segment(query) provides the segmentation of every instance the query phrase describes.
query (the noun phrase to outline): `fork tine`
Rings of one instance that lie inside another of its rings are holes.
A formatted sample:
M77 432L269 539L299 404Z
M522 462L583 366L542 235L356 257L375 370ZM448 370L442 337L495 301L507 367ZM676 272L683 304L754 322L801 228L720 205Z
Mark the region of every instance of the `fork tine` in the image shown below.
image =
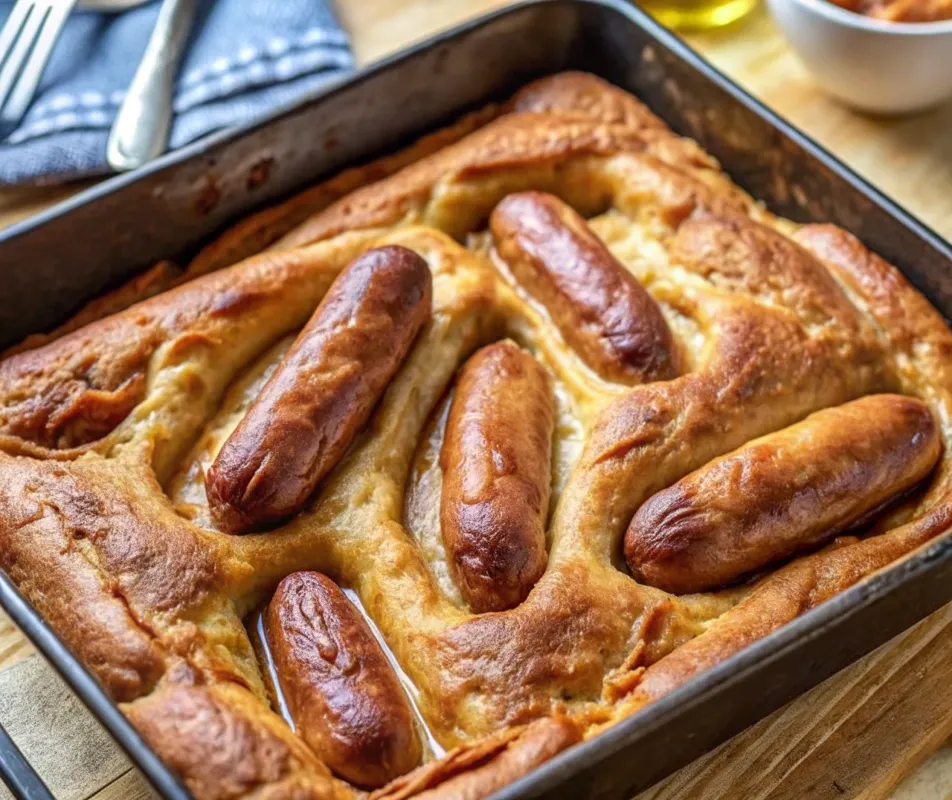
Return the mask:
M28 108L66 20L77 0L59 0L52 4L44 19L35 45L6 103L0 112L0 123L4 127L8 127L20 121Z
M0 72L0 108L4 105L27 58L32 50L37 36L48 13L48 6L34 1L17 35Z
M17 0L0 34L0 65L6 62L12 49L13 45L21 30L25 21L33 10L35 4L34 0Z

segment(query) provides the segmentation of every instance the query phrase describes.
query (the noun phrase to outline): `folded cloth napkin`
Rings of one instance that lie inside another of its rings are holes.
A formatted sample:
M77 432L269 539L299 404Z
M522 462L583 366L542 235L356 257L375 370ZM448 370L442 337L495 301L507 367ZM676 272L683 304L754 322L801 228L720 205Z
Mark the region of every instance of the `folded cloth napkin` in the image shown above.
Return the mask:
M241 123L310 92L354 65L347 37L324 0L198 0L199 6L190 43L178 75L169 148L177 148L213 131ZM71 15L49 62L34 101L18 128L0 146L0 184L47 184L107 173L106 146L110 126L141 58L158 12L159 2L154 2L115 14L82 11L82 5ZM5 20L13 2L0 0L0 20Z

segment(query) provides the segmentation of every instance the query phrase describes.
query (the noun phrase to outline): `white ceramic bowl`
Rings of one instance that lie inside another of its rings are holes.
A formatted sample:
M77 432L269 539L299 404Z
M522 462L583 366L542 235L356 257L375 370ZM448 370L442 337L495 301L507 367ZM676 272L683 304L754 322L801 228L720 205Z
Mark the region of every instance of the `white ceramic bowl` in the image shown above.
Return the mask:
M908 113L928 108L952 97L952 20L924 23L901 23L881 21L845 10L825 0L766 0L778 26L820 86L841 101L863 111L884 114Z

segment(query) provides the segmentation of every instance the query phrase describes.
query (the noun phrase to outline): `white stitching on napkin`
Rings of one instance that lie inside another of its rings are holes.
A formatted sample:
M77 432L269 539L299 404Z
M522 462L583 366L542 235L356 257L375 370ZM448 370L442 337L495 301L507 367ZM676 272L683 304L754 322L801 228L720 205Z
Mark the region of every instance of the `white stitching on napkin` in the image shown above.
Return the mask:
M261 58L213 77L179 95L174 104L175 113L185 112L206 102L270 83L281 83L321 69L342 69L353 65L353 55L341 46L312 46L310 50L300 50L284 55L269 66ZM126 93L120 91L113 91L108 98L100 92L84 92L80 97L64 94L56 95L30 115L32 121L13 132L5 144L14 145L41 136L78 128L102 128L111 125L114 113L105 109L119 106ZM322 38L338 38L346 42L346 36ZM312 42L321 37L310 36ZM299 41L308 38L306 33Z
M201 82L209 77L227 72L238 66L243 66L261 58L277 58L292 50L305 49L316 45L348 47L349 43L347 35L342 31L319 28L311 28L293 41L280 37L274 37L268 43L264 52L250 45L244 45L232 59L221 57L207 65L193 69L184 75L181 81L182 87L188 87Z
M6 144L18 144L29 139L52 133L56 133L75 128L97 128L108 127L112 121L112 116L101 110L94 110L85 112L65 112L56 116L48 117L30 125L19 129L10 135Z
M349 47L349 37L342 31L317 27L308 30L294 40L276 36L268 42L266 53L248 44L241 47L233 58L221 57L184 75L180 81L180 87L188 89L176 101L176 112L186 110L206 101L217 93L233 92L240 83L250 86L267 82L265 66L261 65L261 59L282 58L292 51L299 51L318 46L326 52L328 47ZM8 143L15 144L33 136L66 129L57 121L48 122L56 115L79 106L89 109L120 105L125 95L124 91L114 91L108 98L102 92L86 91L79 95L59 94L30 110L27 123L9 137ZM280 62L274 67L276 79L286 80L304 72ZM329 58L328 66L347 67L352 66L350 54L346 60L335 55ZM307 69L314 69L321 65L319 60L304 52L300 57L312 65ZM73 123L89 119L89 115L80 115ZM235 78L225 77L236 70L238 74ZM204 81L212 81L206 87L197 86ZM258 69L247 69L254 65L260 65Z
M58 94L49 100L37 105L31 112L30 117L34 122L55 112L71 109L79 105L89 109L109 105L118 105L124 97L125 92L115 90L109 98L99 92L87 91L78 96L66 94Z
M263 62L259 60L245 67L235 68L225 74L209 80L179 95L175 100L174 109L176 113L187 111L211 99L271 82L286 81L316 70L320 67L331 68L344 68L352 66L353 58L349 51L322 47L308 52L300 52L277 60L269 70Z

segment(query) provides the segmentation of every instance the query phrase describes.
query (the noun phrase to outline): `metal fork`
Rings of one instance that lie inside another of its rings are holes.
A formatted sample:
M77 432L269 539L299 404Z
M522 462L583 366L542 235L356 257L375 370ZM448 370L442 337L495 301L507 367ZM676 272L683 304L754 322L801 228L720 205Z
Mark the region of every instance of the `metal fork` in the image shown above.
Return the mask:
M17 0L0 34L0 140L4 139L18 124L29 107L43 72L68 16L77 4L77 0ZM81 0L80 7L85 10L116 13L144 3L149 0Z
M16 127L28 108L47 62L66 20L78 0L17 0L0 34L0 138L4 138Z

